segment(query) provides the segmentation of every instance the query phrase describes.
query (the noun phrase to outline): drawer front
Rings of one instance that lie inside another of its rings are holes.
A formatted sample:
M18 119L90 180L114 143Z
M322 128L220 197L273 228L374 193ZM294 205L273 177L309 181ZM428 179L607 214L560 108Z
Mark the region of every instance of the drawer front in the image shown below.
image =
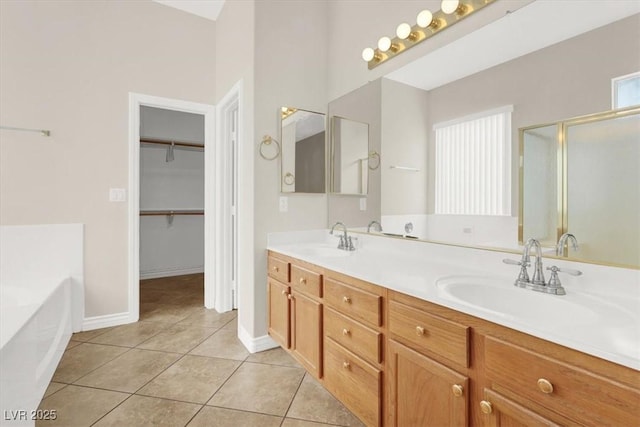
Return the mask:
M291 267L291 286L301 292L316 297L322 297L322 278L321 274L309 270L294 264Z
M382 334L363 325L325 306L324 329L325 336L330 337L344 347L360 356L373 364L377 364L382 362L381 349Z
M606 425L640 425L640 391L593 374L574 366L535 353L523 348L488 336L485 340L485 361L487 376L495 390L499 392L506 390L532 401L585 425L599 426Z
M373 325L378 326L382 326L382 297L366 291L358 289L328 278L325 281L325 303L334 309L357 319L365 321Z
M413 344L419 349L426 350L439 355L464 367L469 367L469 353L469 328L459 324L394 301L389 301L389 332Z
M280 259L276 258L272 256L268 256L268 274L275 279L280 281L284 283L289 283L289 263Z
M381 371L373 367L363 360L330 339L325 339L325 385L341 402L355 414L368 426L379 426L381 415Z

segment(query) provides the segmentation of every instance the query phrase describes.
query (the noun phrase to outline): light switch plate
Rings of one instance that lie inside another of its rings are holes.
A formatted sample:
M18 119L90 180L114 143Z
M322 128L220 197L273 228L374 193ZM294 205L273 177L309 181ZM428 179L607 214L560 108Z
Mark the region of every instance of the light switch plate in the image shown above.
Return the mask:
M126 194L126 189L120 188L110 188L109 193L109 201L112 202L125 202L127 197Z
M364 197L359 199L359 205L360 211L366 211L366 197L365 199Z
M279 199L279 211L282 212L287 212L288 210L288 197L282 196Z

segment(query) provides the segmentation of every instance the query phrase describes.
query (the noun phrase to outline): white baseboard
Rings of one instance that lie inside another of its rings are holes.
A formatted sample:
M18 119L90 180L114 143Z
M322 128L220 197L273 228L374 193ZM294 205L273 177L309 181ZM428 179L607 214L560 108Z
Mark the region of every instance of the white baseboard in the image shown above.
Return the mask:
M247 349L250 353L254 353L259 352L278 347L279 345L268 335L264 335L260 337L255 338L251 337L247 331L238 324L238 337L242 343Z
M118 326L124 324L131 323L130 315L129 312L123 312L121 313L117 313L99 316L89 317L84 319L82 327L82 330L85 331L93 330L108 327Z
M160 278L178 276L191 274L204 273L204 266L198 266L194 267L176 268L164 270L140 271L140 280Z

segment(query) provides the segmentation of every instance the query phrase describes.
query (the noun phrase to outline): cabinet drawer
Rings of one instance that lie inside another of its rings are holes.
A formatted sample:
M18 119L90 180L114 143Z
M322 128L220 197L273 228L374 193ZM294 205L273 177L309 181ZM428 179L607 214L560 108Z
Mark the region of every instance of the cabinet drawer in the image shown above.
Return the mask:
M316 297L322 297L322 278L321 274L315 272L294 264L291 264L291 286L301 292Z
M380 426L381 405L381 371L371 366L365 361L333 341L329 338L325 340L325 385L341 402L355 414L368 426Z
M389 332L415 345L418 349L427 350L452 361L463 367L468 367L468 356L469 352L468 333L469 328L459 324L394 301L389 301Z
M324 326L325 336L329 337L348 349L372 363L376 364L382 362L381 353L381 346L382 334L363 325L325 306Z
M382 312L381 308L382 302L382 297L378 295L359 289L352 287L334 280L327 278L325 281L325 294L324 299L326 304L333 308L350 316L368 322L373 325L378 326L382 326Z
M284 283L289 283L289 263L280 259L276 258L272 256L268 256L268 274L275 279L280 281Z
M491 382L492 388L499 392L511 391L510 395L514 394L535 402L558 413L585 425L601 426L606 425L640 425L640 413L637 408L640 403L640 391L599 376L577 367L533 352L510 343L488 336L485 340L485 360L487 377Z

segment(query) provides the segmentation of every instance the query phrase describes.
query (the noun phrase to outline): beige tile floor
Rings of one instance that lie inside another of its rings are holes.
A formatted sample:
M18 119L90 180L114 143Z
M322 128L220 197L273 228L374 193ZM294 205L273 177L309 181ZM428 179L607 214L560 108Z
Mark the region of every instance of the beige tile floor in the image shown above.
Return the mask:
M333 397L281 348L250 355L236 337L236 312L221 313L203 308L203 274L142 281L140 289L141 309L138 323L74 334L47 390L39 409L56 410L57 420L39 421L37 426L166 426L279 427L363 426L361 422Z

